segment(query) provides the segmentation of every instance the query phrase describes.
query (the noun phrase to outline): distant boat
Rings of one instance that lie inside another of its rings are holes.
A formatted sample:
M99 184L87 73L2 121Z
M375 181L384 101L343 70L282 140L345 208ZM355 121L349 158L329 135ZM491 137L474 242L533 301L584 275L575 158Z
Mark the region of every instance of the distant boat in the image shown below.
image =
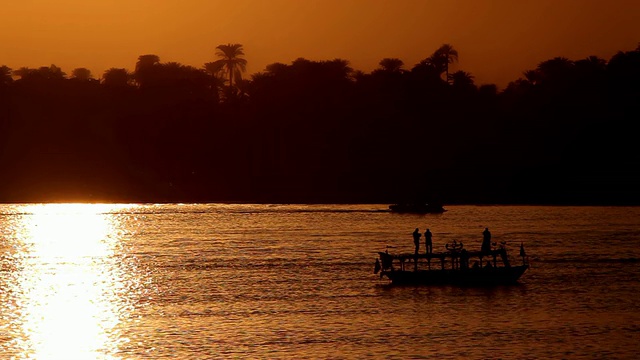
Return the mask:
M478 286L504 285L515 284L529 267L526 261L526 256L522 245L519 253L522 258L522 265L511 266L504 243L499 248L485 251L467 251L462 244L454 242L453 244L447 244L445 252L422 254L390 254L386 252L379 252L379 257L376 261L374 273L380 273L380 278L387 277L393 285L445 285ZM469 264L473 261L473 265Z
M389 208L392 212L405 213L442 213L446 211L442 205L437 203L399 203L390 205Z

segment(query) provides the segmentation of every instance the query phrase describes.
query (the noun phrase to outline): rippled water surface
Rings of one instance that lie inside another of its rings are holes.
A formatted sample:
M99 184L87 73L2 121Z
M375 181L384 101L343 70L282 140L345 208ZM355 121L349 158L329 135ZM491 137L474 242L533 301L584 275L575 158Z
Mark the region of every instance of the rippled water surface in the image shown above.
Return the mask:
M442 215L413 215L388 213L385 205L131 205L31 204L0 206L0 358L67 359L345 358L466 358L635 358L640 346L640 207L614 207L450 206ZM480 246L483 228L489 226L496 241L506 241L513 256L523 242L532 266L517 286L484 289L447 287L387 287L372 271L377 251L412 252L412 229L429 227L434 235L434 251L455 239L471 249Z

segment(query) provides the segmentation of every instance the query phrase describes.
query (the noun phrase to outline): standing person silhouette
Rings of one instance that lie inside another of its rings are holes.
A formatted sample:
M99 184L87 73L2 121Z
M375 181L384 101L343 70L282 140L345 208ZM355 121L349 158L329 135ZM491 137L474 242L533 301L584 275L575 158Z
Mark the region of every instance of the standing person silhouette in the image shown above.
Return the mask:
M419 247L421 235L419 228L416 228L413 233L414 244L415 246L414 266L414 271L418 271L418 267L417 263L418 261Z
M424 234L425 238L426 254L431 254L432 252L432 234L430 231L430 229L427 229Z
M487 227L483 232L483 241L481 247L481 251L484 252L490 252L491 250L491 234Z
M415 255L417 256L419 252L419 246L420 242L421 234L419 231L419 228L416 228L413 233L413 236L415 248Z

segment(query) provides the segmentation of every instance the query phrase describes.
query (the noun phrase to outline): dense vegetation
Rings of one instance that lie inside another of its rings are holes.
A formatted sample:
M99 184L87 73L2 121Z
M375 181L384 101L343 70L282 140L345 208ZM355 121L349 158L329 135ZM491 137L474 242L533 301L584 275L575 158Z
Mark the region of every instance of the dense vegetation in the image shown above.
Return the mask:
M388 202L436 198L446 203L511 203L640 204L640 153L636 147L635 123L640 119L640 49L619 52L608 61L594 56L575 61L559 57L544 61L499 92L495 85L476 86L472 75L463 71L449 72L449 64L458 60L458 52L447 44L408 70L400 59L382 59L379 68L369 74L352 70L346 60L314 61L299 59L289 64L274 63L248 79L241 78L246 62L241 44L218 46L219 60L204 65L201 69L176 63L162 63L157 55L140 55L135 70L109 69L97 81L86 68L75 69L70 76L54 65L37 69L0 67L0 166L0 201L135 201Z

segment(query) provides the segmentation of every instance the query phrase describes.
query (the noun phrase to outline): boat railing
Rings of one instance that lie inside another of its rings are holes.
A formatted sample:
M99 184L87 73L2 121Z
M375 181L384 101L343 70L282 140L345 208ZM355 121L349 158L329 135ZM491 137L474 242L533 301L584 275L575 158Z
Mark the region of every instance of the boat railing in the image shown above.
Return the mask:
M407 264L413 264L414 272L425 266L417 266L426 262L427 269L431 270L432 266L431 262L434 260L441 262L441 270L449 268L454 270L476 268L484 268L511 267L511 263L506 248L506 242L502 242L498 244L494 243L491 250L485 251L468 251L461 242L454 241L445 245L446 251L425 253L409 253L389 254L388 249L384 252L379 252L381 266L381 270L386 271L405 270ZM521 245L521 254L523 261L523 265L526 265L523 246ZM475 259L472 265L469 263ZM450 262L450 266L446 265Z

